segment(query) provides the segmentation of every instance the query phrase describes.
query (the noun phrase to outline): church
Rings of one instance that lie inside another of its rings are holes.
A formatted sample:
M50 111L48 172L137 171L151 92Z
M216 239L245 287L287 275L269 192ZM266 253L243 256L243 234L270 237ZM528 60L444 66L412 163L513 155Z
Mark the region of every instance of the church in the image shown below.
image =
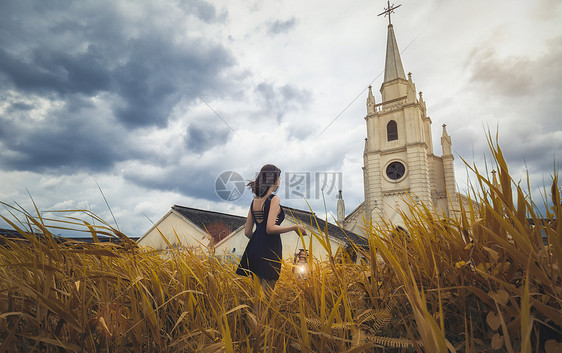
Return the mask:
M384 75L384 80L380 88L381 100L378 104L370 86L366 102L366 114L365 118L367 134L363 155L364 201L346 216L343 199L340 192L337 208L337 221L347 230L364 235L365 221L376 223L384 219L399 227L403 223L400 210L407 211L406 202L422 203L435 210L436 214L450 216L459 209L459 198L463 203L466 198L457 193L454 169L451 138L448 134L444 123L441 138L442 156L434 155L431 128L432 122L428 114L421 90L418 94L411 73L405 74L393 26L390 21L390 13L394 9L389 6L384 13L389 15Z

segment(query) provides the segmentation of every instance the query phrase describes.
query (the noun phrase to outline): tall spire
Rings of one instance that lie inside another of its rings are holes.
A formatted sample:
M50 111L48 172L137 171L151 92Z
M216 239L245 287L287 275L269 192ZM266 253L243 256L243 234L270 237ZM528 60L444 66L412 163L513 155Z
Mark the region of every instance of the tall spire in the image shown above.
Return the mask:
M384 82L387 82L399 78L406 80L406 76L404 72L403 66L401 61L400 54L397 43L392 24L388 25L388 29L386 55L385 67Z
M370 84L368 87L369 91L367 101L367 115L374 114L375 112L375 99L372 92L372 87Z
M345 219L345 207L343 198L342 194L342 190L339 190L339 192L337 204L337 222L341 224L343 224L343 223Z
M446 123L441 126L443 127L442 138L441 136L442 152L443 156L452 155L452 145L451 138L448 134L446 128Z
M395 13L393 11L402 5L398 5L390 4L390 0L387 0L388 5L382 13L378 14L378 16L384 15L386 18L387 14L389 18L386 55L385 69L384 82L391 81L398 78L406 79L400 56L400 54L391 21L391 13Z

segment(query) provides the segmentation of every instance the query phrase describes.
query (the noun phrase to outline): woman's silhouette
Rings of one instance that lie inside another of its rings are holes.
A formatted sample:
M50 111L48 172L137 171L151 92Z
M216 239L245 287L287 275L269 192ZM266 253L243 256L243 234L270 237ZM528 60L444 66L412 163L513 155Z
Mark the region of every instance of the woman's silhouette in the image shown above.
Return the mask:
M278 197L272 193L279 188L281 170L274 165L268 164L263 166L255 180L249 182L248 186L255 195L250 206L245 227L245 234L250 240L245 250L236 273L240 275L256 275L266 295L273 290L280 274L282 255L282 245L280 234L293 231L301 232L305 236L306 228L300 225L280 226L285 216ZM255 223L257 229L253 230Z

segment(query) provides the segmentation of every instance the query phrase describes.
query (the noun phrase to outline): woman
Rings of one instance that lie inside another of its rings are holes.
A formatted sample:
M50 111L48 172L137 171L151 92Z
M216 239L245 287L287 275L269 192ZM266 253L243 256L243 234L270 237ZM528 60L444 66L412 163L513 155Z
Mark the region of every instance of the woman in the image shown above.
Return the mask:
M280 226L285 216L278 197L272 193L278 189L280 182L280 169L273 165L269 164L263 166L255 180L249 182L248 186L255 195L250 206L245 227L245 234L250 240L243 255L236 273L240 275L256 275L266 295L273 290L278 279L281 267L282 253L282 242L279 234L294 231L306 234L306 228L300 225ZM254 232L254 223L256 227Z

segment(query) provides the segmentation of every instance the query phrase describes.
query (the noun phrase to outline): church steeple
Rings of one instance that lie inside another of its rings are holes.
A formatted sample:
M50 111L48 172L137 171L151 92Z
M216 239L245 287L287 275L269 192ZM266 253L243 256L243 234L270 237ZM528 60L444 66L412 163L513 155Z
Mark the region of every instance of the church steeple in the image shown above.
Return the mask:
M337 222L343 225L343 223L345 219L345 207L343 198L342 194L342 190L339 190L339 192L337 204Z
M393 11L402 5L398 5L390 4L390 0L388 0L388 5L382 13L378 14L378 16L388 16L389 21L387 39L385 70L384 80L383 84L390 81L400 78L406 80L406 78L402 64L398 47L396 39L391 21L391 13L395 13Z
M380 91L382 95L382 103L407 96L412 96L408 94L408 88L413 86L409 80L407 80L402 63L398 46L392 23L390 20L390 14L401 5L396 6L391 4L388 0L388 6L380 15L389 15L389 22L387 36L387 42L385 62L384 80L381 87ZM415 100L415 92L412 99ZM408 101L412 101L411 97Z
M370 85L369 84L368 89L369 89L367 101L367 113L368 115L376 113L375 112L375 99L372 92L372 86Z
M453 155L452 154L452 147L451 138L448 134L446 128L446 124L442 124L443 130L441 140L442 150L443 156Z
M439 214L449 215L459 209L455 180L451 138L444 125L441 140L444 155L438 157L433 153L432 122L427 113L427 107L421 92L417 98L416 87L411 73L405 74L390 16L399 5L395 6L388 1L388 6L380 15L389 15L387 31L386 53L383 82L380 89L381 99L376 102L370 85L366 101L367 113L365 117L367 134L363 156L363 172L365 201L345 218L345 229L362 232L365 220L375 223L380 222L390 222L396 225L403 224L405 215L409 214L411 206L406 199L412 199L422 203ZM338 219L344 218L343 199L338 200Z
M404 71L400 56L400 54L397 43L392 24L389 24L388 29L387 39L386 58L385 65L384 82L388 82L393 80L399 78L406 80L405 72Z

